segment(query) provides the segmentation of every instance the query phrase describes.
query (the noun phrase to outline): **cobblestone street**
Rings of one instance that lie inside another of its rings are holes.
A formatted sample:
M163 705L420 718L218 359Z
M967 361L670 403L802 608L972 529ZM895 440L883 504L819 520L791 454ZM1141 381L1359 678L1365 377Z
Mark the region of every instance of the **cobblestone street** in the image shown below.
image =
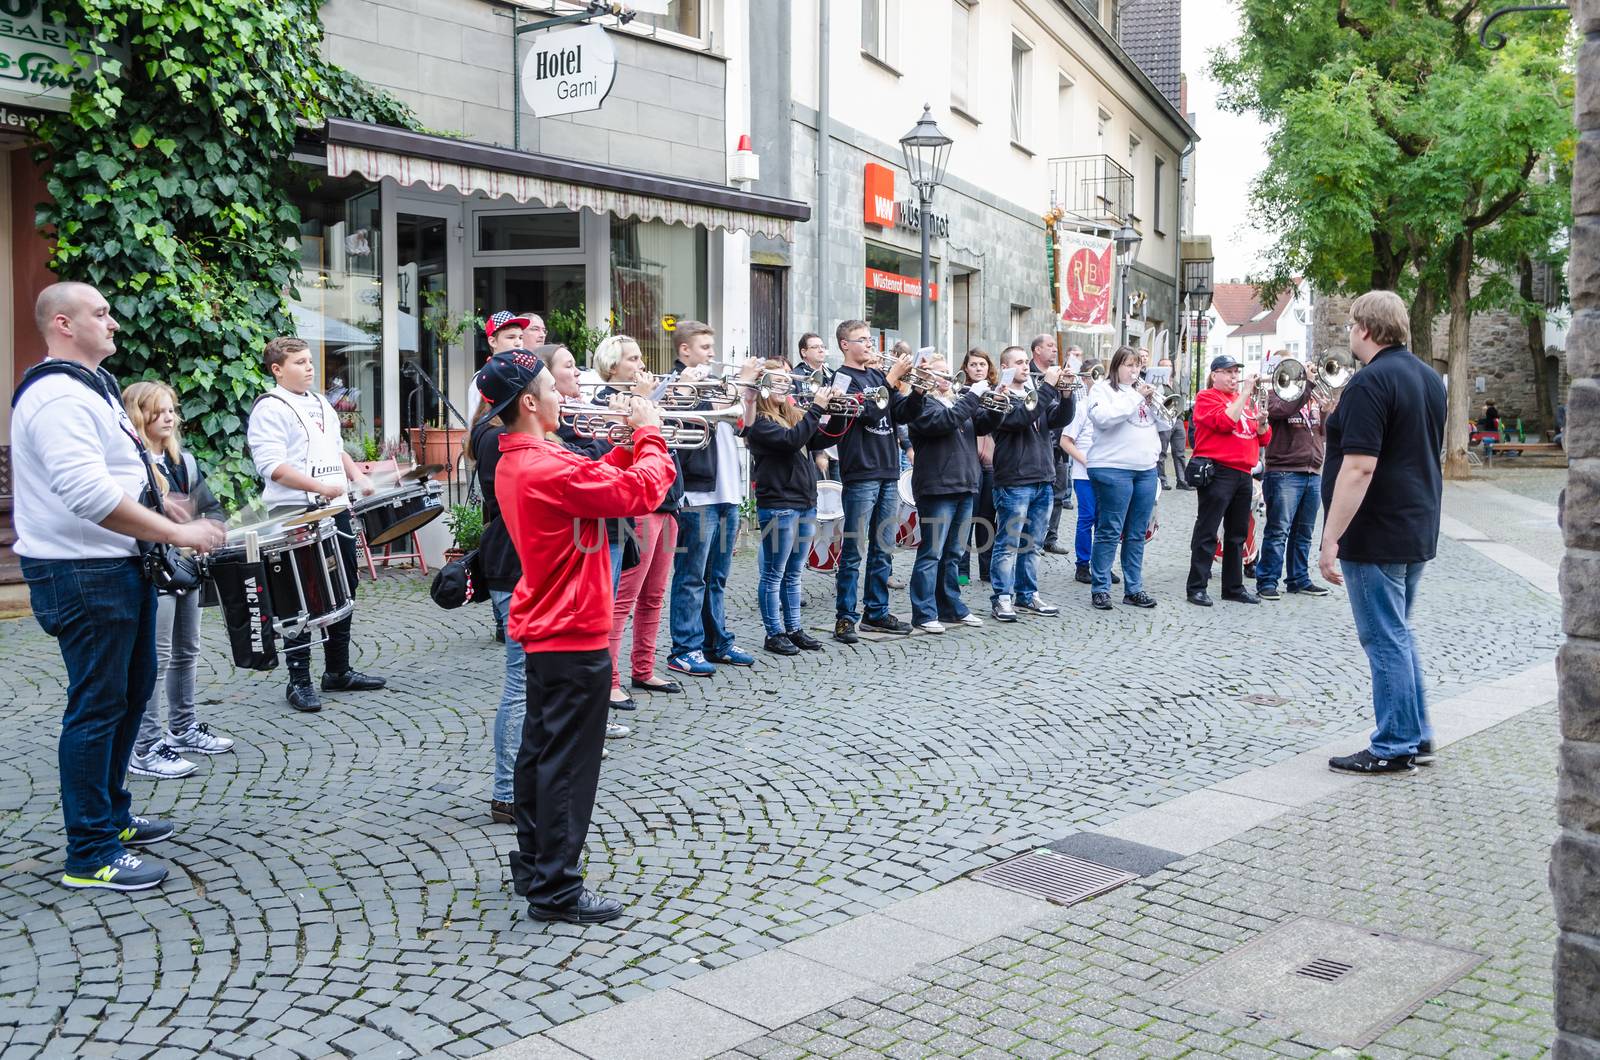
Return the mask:
M603 928L540 927L523 918L505 867L514 832L487 819L491 732L503 661L486 606L441 612L410 573L364 583L354 629L355 666L390 679L383 693L329 696L321 715L297 715L284 704L282 677L233 671L215 612L205 615L201 718L239 743L181 781L134 778L135 811L179 821L179 835L151 851L174 869L162 890L134 895L71 892L57 885L62 847L55 739L65 695L60 655L31 619L0 623L0 696L10 749L0 770L0 1056L472 1056L661 991L955 881L992 863L1305 753L1370 721L1369 678L1344 595L1198 610L1181 599L1193 494L1162 494L1162 531L1147 557L1146 583L1160 607L1094 612L1066 557L1043 557L1042 590L1063 615L863 644L721 672L675 696L640 696L628 739L610 742L588 850L590 884L628 903L627 916ZM1365 924L1484 952L1490 959L1369 1048L1371 1055L1537 1055L1548 1041L1551 914L1544 869L1553 826L1555 721L1544 694L1527 714L1471 739L1422 776L1339 792L1096 898L737 1046L748 1055L1309 1055L1328 1042L1171 1001L1167 981L1300 912ZM1506 469L1446 489L1447 526L1415 616L1433 699L1440 701L1550 661L1561 637L1560 600L1540 584L1562 555L1553 509L1566 472ZM753 554L735 559L729 621L746 648L760 649ZM832 578L807 576L807 621L832 629ZM568 1055L557 1034L523 1056ZM987 588L974 581L967 602L987 615Z

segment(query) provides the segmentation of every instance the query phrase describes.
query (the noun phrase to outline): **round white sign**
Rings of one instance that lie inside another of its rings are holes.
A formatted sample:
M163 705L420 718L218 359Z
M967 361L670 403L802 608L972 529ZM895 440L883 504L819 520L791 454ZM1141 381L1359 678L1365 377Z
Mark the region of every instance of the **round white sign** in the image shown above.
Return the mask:
M587 25L573 29L551 32L538 37L524 60L521 75L521 89L524 101L535 118L598 109L612 88L616 69L616 55L608 34L602 26Z

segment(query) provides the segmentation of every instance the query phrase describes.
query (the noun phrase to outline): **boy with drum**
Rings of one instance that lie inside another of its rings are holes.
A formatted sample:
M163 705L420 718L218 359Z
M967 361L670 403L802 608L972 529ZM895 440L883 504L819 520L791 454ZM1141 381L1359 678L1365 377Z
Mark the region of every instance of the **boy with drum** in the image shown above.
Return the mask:
M249 418L247 440L254 463L264 482L262 499L276 516L322 507L339 509L335 517L346 578L353 593L357 580L357 562L347 493L351 484L363 494L374 493L374 487L343 448L337 414L324 396L312 389L315 371L308 343L296 337L279 337L268 342L263 353L264 364L277 385L257 400ZM363 691L384 688L385 681L350 668L350 616L328 627L324 648L325 670L321 683L322 691ZM289 670L288 703L299 712L317 712L322 704L310 677L310 631L284 642Z

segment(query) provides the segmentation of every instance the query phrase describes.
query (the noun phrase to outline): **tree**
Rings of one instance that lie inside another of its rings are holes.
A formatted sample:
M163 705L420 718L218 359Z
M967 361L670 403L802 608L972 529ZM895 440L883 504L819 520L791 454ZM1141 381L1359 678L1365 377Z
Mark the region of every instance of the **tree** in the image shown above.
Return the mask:
M1519 301L1508 284L1490 283L1473 292L1481 244L1494 232L1495 264L1514 268L1515 249L1541 254L1549 245L1547 199L1539 192L1560 176L1551 163L1572 148L1572 83L1564 36L1550 20L1529 22L1503 52L1480 47L1473 32L1481 14L1475 0L1396 0L1243 0L1244 32L1236 43L1213 58L1213 71L1226 90L1224 105L1257 114L1274 128L1267 167L1253 189L1254 218L1277 233L1265 286L1273 290L1302 273L1325 291L1393 288L1409 299L1414 350L1450 376L1446 473L1466 475L1468 326L1473 308ZM1432 323L1442 307L1451 312L1446 356L1433 355ZM1521 223L1528 202L1537 200L1539 223Z
M299 212L288 197L293 182L288 159L301 125L319 125L327 114L410 125L409 111L321 59L317 0L50 0L45 8L55 20L82 34L98 67L87 86L75 92L70 113L42 122L38 157L47 164L51 201L38 207L37 220L55 239L51 268L61 277L93 284L105 293L123 327L111 367L125 380L156 377L173 385L179 394L179 413L221 499L237 504L255 478L243 446L243 417L264 382L257 355L267 337L293 331L284 305L295 278Z

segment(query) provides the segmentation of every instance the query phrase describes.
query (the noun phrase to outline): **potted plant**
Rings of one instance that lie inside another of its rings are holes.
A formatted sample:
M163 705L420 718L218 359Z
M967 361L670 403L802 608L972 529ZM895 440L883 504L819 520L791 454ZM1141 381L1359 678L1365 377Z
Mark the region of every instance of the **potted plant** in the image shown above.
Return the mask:
M479 547L484 527L482 509L477 505L454 504L444 516L446 524L452 535L453 546L445 551L444 557L447 564Z
M569 308L558 308L547 314L548 342L566 346L580 366L589 367L589 356L601 341L617 329L619 321L614 311L609 315L607 328L593 328L588 326L586 305L581 302Z
M422 328L432 339L436 363L428 368L436 381L441 378L443 350L461 344L468 330L482 325L475 316L465 314L453 315L448 312L448 293L442 290L425 290L420 294L424 309L420 323ZM435 423L409 429L411 451L422 464L443 464L444 470L433 476L440 481L447 480L463 452L467 434L466 428L449 426L442 405Z

